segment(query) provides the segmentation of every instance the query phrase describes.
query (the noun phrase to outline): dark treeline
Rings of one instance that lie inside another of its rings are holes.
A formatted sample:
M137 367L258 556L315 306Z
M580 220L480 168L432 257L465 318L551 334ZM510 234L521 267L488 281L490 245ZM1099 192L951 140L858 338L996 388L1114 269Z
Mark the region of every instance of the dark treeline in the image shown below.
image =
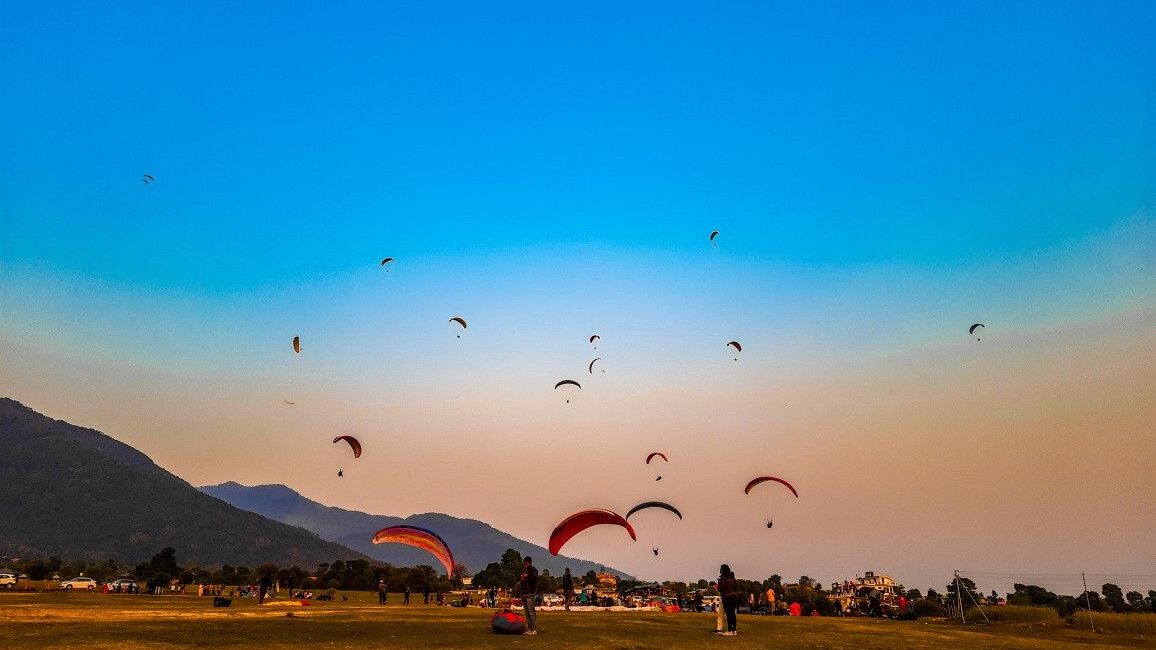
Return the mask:
M174 580L181 584L255 585L267 573L284 588L375 590L379 581L385 581L388 591L417 591L443 592L461 588L467 567L456 565L453 578L447 579L430 566L396 567L362 559L338 560L309 569L297 566L281 567L266 563L255 567L224 565L214 568L178 565L175 548L164 548L148 561L134 566L110 560L101 562L78 560L64 561L57 557L20 561L4 559L4 569L15 571L37 582L58 575L66 579L83 574L101 583L128 576L154 586L166 587ZM1059 595L1036 585L1015 583L1013 593L1006 594L1006 604L1053 607L1061 617L1068 617L1077 611L1090 608L1096 612L1156 612L1156 590L1125 592L1113 583L1102 584L1100 592L1092 590L1076 595ZM763 599L767 590L774 589L778 602L799 602L806 611L816 610L821 614L835 614L835 609L821 583L805 575L789 585L778 574L760 581L737 579L739 594L753 595L756 601ZM946 616L945 605L963 600L964 606L999 604L997 591L982 595L973 580L960 576L958 595L955 579L950 580L942 593L930 588L927 593L897 585L895 590L909 598L919 616ZM514 589L522 571L522 554L508 548L498 560L487 565L473 577L473 587ZM709 579L683 582L667 580L661 584L671 593L688 595L700 590L706 595L718 595ZM562 577L544 569L540 574L539 588L544 593L561 593ZM596 587L600 582L594 570L573 577L576 587ZM645 583L623 579L617 583L620 593Z
M77 561L64 561L57 557L7 563L13 570L25 575L31 580L46 580L55 575L67 578L83 575L104 583L119 578L132 578L146 583L150 591L155 587L168 587L174 580L182 585L205 584L234 585L250 585L258 583L263 576L268 575L284 588L359 590L375 590L379 581L384 581L390 591L403 591L407 586L413 591L447 591L461 586L461 577L465 572L465 566L457 565L452 580L440 575L431 566L399 567L371 562L365 559L337 560L308 569L298 566L281 567L268 563L254 567L225 565L214 568L191 565L182 566L178 563L175 549L166 547L146 562L133 566L111 560L103 562Z

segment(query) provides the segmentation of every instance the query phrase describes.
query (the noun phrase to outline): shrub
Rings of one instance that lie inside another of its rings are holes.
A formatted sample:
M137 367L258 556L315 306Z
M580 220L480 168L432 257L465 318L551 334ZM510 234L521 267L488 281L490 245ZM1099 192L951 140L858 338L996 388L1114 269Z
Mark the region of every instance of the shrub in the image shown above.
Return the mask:
M923 598L914 601L913 605L916 615L920 617L945 617L947 614L945 607L936 599L932 598Z

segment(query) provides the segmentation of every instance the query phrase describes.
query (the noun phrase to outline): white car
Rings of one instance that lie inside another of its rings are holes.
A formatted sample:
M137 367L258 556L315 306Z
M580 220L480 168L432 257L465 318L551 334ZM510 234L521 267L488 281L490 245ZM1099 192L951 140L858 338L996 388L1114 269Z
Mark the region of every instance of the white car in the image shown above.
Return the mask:
M14 574L4 573L0 573L0 587L8 589L12 589L15 587L17 580L16 576Z
M83 589L93 591L97 588L97 584L95 580L85 577L79 577L61 582L61 589L70 591Z

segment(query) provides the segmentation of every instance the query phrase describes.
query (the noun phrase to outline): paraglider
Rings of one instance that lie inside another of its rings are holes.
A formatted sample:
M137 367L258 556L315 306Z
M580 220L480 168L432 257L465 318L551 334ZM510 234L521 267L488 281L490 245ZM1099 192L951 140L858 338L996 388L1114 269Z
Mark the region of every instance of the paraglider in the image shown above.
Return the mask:
M287 405L295 405L295 402L287 400L283 400L283 403Z
M657 458L661 458L665 462L670 462L666 456L663 452L657 452L657 451L649 454L646 458L646 464L649 465L651 461ZM662 476L658 475L655 480L656 482L662 480Z
M292 342L292 346L295 353L299 354L301 350L300 341L300 336L295 336Z
M465 319L459 316L451 317L448 322L455 331L456 333L456 338L460 339L463 332L469 327Z
M355 437L347 435L342 435L334 438L333 443L337 443L340 441L344 441L348 443L353 452L355 459L360 457L362 453L362 445Z
M332 442L335 444L342 441L347 442L353 453L355 459L359 458L362 452L362 447L360 442L355 437L347 435L342 435L334 438ZM343 468L339 468L337 474L338 478L343 477Z
M593 345L593 349L597 350L597 345L596 341L599 341L601 337L597 334L594 334L589 337L589 342Z
M668 511L677 516L679 520L683 519L681 513L672 504L655 501L649 501L638 504L629 510L625 517L628 521L631 516L641 511L649 509L660 509ZM665 525L661 525L658 530L659 535L661 543L661 536L666 527ZM652 548L656 557L658 554L658 545Z
M444 540L434 532L420 527L405 525L397 525L380 529L371 540L373 544L392 543L399 543L424 550L432 554L445 568L447 576L452 575L454 564L453 554Z
M615 525L623 527L633 540L637 541L636 533L628 521L613 511L602 509L587 509L574 514L562 521L553 531L550 536L548 547L549 552L556 556L567 542L576 535L596 525Z
M710 233L709 238L710 243L711 242L712 246L717 246L715 240L718 236L720 234L718 230L715 230Z
M742 345L738 341L732 340L727 343L726 347L733 349L734 360L737 361L739 356L742 351Z
M762 483L770 481L777 482L785 486L797 498L799 497L798 493L793 486L782 478L771 476L763 476L752 479L746 486L744 490L745 494L750 494L752 488Z
M560 391L564 397L567 404L570 403L571 397L581 389L581 385L574 380L566 379L556 383L554 387L555 391Z
M681 521L683 517L678 509L669 503L654 501L647 501L639 504L630 509L627 513L625 517L627 520L636 513L642 510L653 508L657 508L666 510L676 515Z
M983 323L974 323L969 329L969 334L974 334L977 328L982 328L986 329ZM976 339L978 341L982 340L977 336Z
M588 370L589 374L593 374L593 368L595 363L601 360L601 358L595 358L590 362L588 366ZM604 368L601 372L605 372Z
M386 257L381 260L380 265L382 267L384 267L388 264L386 263L390 263L394 262L394 258L390 257ZM389 268L386 268L386 272L389 272Z
M147 174L147 173L142 175L141 179L142 183L148 186L151 182L155 180L151 174Z
M777 482L784 486L797 498L799 497L798 493L794 487L788 482L782 478L771 476L762 476L753 479L745 486L744 493L749 495L754 487L766 482ZM773 519L768 515L766 523L766 528L770 530L773 526Z

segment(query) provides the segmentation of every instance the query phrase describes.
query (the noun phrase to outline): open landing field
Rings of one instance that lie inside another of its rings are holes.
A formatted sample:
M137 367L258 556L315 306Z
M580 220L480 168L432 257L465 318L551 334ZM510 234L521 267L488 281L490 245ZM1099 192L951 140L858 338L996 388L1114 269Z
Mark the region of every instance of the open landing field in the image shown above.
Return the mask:
M677 648L908 648L912 649L979 648L1051 649L1085 647L1156 648L1156 640L1118 634L1095 634L1064 627L1035 627L1006 624L966 626L940 621L899 622L890 620L740 616L738 637L713 636L714 615L647 612L540 612L537 637L500 637L489 632L490 609L400 605L400 594L391 594L389 606L379 607L373 594L351 594L349 602L315 603L307 607L293 606L283 600L259 607L253 599L235 599L231 607L213 609L211 597L47 593L0 593L0 645L7 648L136 648L177 647L289 649L318 648L604 648L673 650Z

